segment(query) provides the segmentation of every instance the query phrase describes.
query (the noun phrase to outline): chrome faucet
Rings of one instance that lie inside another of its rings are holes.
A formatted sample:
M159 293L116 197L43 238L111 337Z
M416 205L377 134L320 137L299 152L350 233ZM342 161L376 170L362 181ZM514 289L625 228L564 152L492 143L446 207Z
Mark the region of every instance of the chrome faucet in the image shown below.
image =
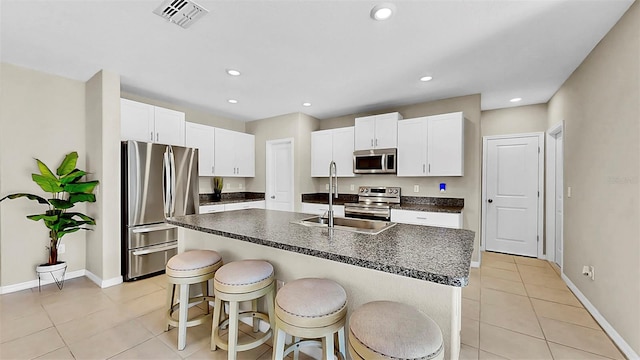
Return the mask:
M329 200L328 221L328 227L333 229L334 225L333 197L338 198L338 186L337 167L335 161L331 161L329 168Z

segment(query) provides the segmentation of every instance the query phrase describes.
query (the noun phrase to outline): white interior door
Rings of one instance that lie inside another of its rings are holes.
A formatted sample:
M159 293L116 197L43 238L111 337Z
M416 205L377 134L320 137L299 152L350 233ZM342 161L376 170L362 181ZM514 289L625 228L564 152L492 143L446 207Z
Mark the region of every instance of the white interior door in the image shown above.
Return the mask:
M266 187L267 191L266 198L266 209L272 210L293 211L294 207L293 156L293 139L286 139L282 140L267 141L267 169Z
M563 136L561 131L555 138L555 184L555 257L554 261L562 268L563 262L563 184Z
M540 181L539 175L540 171L539 138L538 134L530 136L487 138L485 144L485 162L484 166L485 186L485 250L521 255L538 257L538 233L539 225L538 220Z

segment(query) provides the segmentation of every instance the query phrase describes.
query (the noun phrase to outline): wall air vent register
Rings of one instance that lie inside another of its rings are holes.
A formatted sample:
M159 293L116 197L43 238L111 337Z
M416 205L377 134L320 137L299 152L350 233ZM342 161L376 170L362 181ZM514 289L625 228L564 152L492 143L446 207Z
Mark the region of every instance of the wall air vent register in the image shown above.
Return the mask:
M186 29L208 12L208 10L191 0L166 0L157 8L152 12L169 21Z

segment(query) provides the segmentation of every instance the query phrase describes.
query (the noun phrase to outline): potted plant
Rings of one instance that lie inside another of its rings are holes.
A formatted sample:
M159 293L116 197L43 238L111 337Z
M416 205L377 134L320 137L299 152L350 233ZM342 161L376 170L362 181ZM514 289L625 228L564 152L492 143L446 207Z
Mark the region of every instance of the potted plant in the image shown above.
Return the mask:
M25 193L17 193L8 195L0 199L0 202L6 199L15 199L24 197L48 206L44 213L26 216L31 220L38 221L42 220L49 231L49 244L48 248L49 258L47 263L39 265L37 269L38 273L43 272L52 272L58 268L66 270L66 263L58 261L58 247L63 236L81 230L92 230L86 226L97 224L94 219L82 213L70 211L78 202L95 202L96 198L93 192L99 181L81 181L87 173L76 168L78 156L77 152L72 152L66 155L55 174L41 161L36 159L40 174L32 174L32 180L44 191L51 194L51 198L47 199L37 195ZM54 275L54 280L58 281Z
M214 192L213 201L221 201L221 195L223 187L223 178L221 177L215 177L213 178Z

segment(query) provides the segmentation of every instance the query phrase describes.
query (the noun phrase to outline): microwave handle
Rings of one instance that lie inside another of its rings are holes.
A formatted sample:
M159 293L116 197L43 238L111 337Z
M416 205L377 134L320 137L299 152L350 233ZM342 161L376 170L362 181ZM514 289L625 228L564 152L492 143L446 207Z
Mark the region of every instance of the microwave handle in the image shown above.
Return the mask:
M387 164L387 158L388 154L381 154L382 170L383 172L387 172L388 171Z

